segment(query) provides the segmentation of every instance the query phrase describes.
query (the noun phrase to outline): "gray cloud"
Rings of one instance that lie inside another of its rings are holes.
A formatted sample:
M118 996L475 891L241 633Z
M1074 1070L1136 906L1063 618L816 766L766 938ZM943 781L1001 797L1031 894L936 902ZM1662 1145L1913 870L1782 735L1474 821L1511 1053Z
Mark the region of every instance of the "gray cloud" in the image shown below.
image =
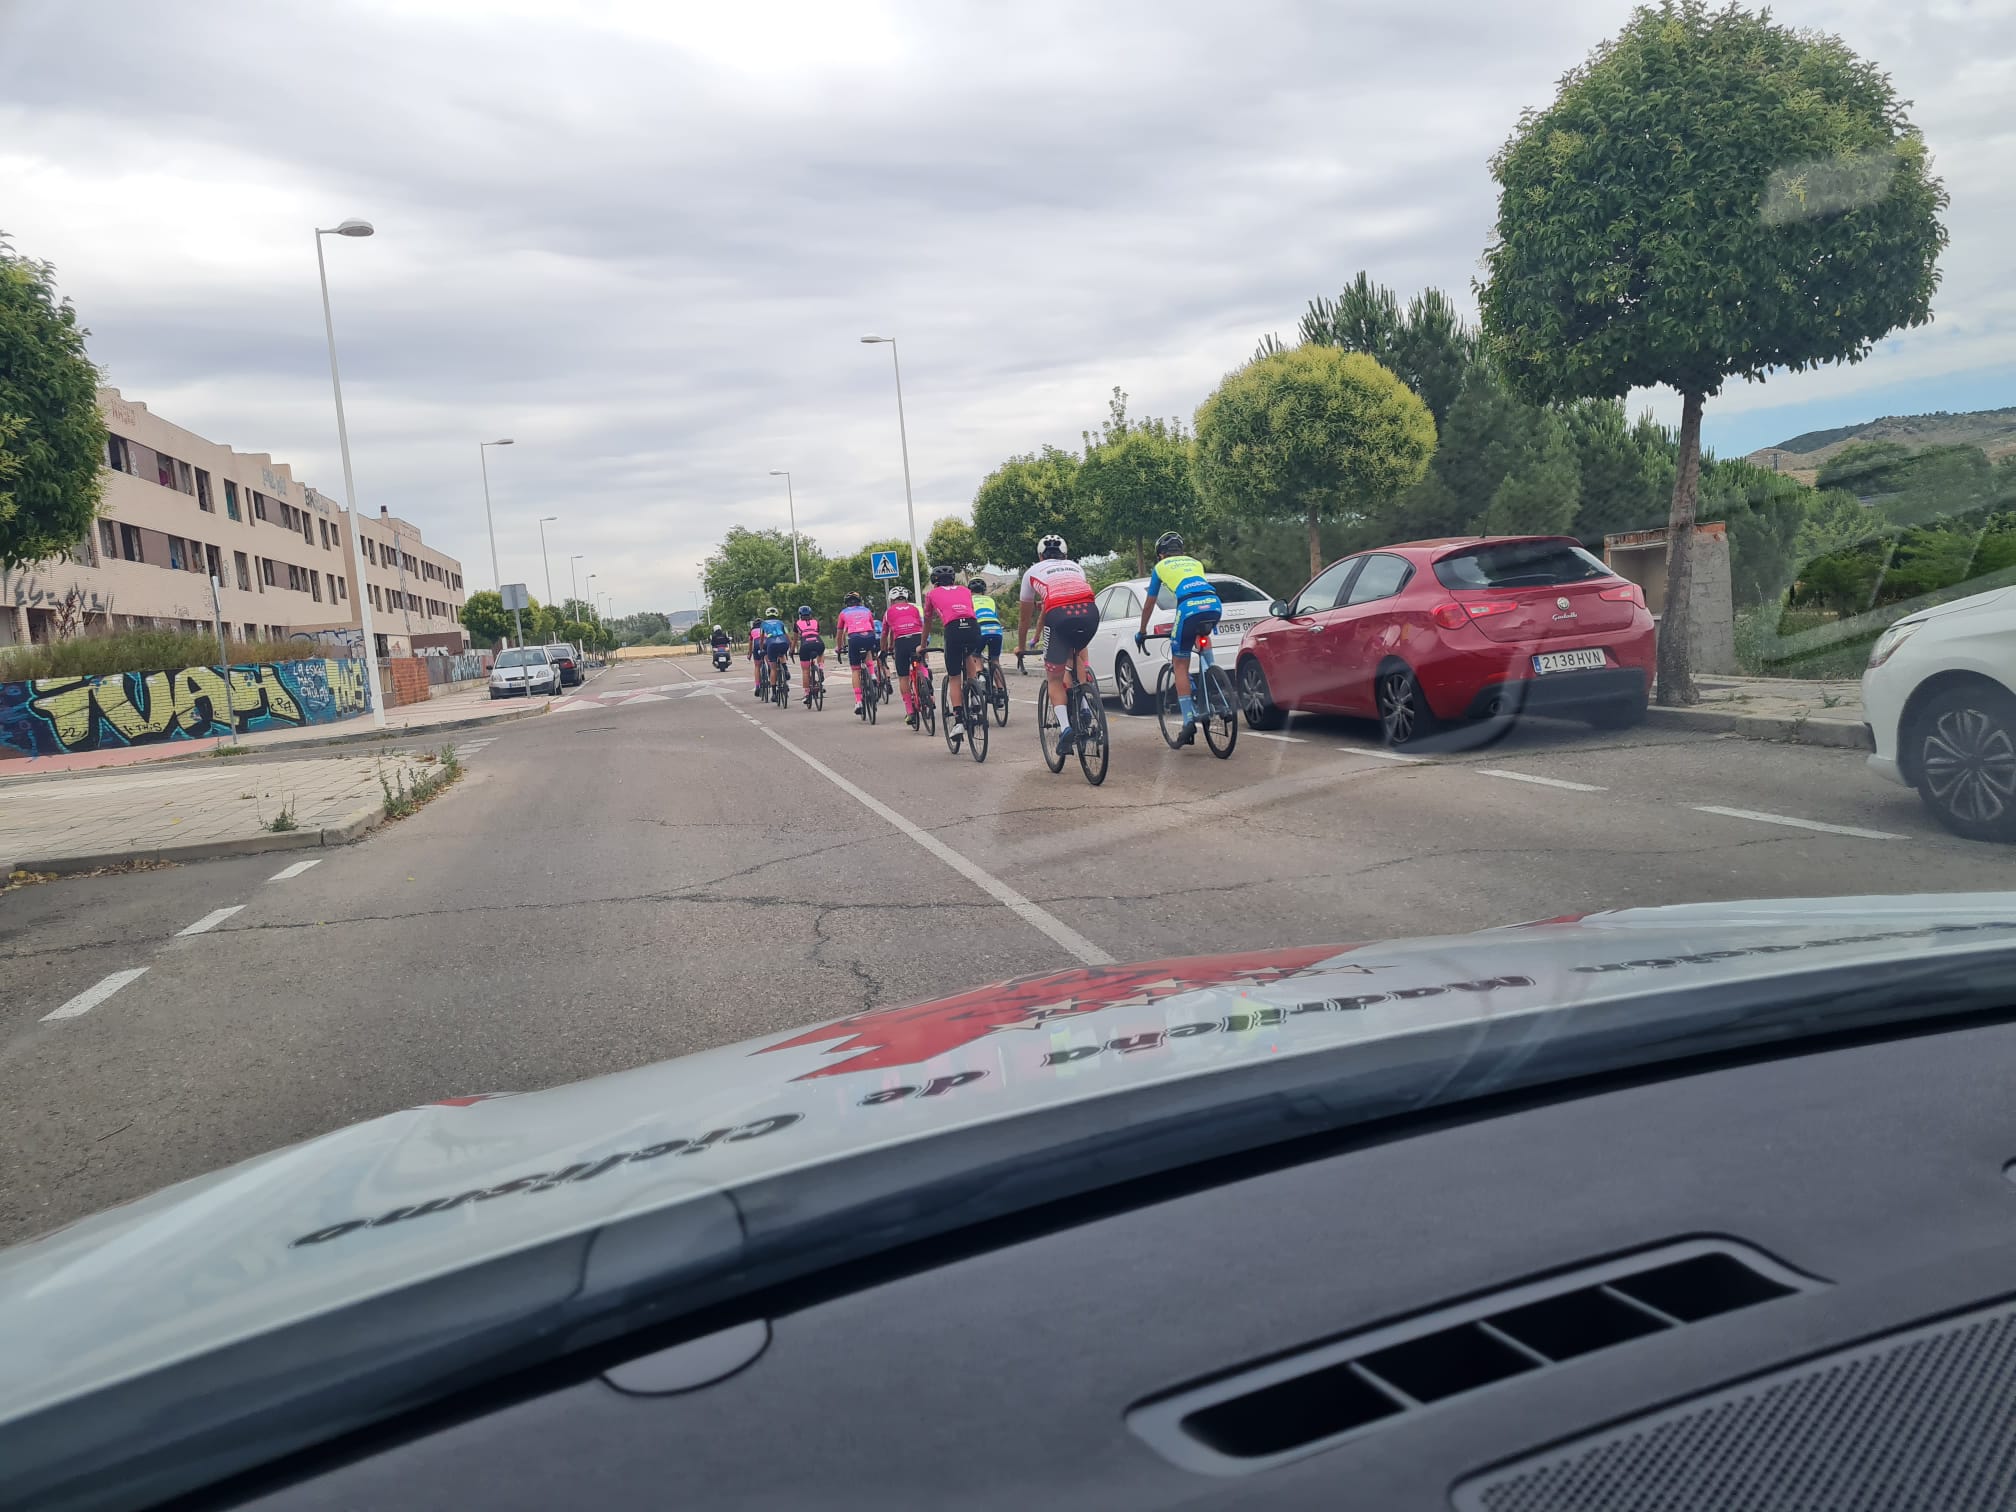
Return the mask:
M695 565L728 523L783 524L779 466L794 469L801 526L833 548L901 530L902 486L888 354L854 339L869 329L901 336L920 525L965 506L980 478L1006 454L1075 441L1119 383L1142 412L1189 414L1224 371L1362 265L1405 291L1435 282L1466 300L1494 205L1486 163L1518 116L1628 13L1621 0L1510 8L1437 0L1367 10L1308 3L754 5L209 4L183 7L37 0L0 9L0 168L11 190L2 223L24 250L56 260L112 380L180 424L279 457L332 493L338 482L309 231L348 214L374 219L377 239L328 246L361 502L406 514L488 581L475 442L515 434L491 467L505 576L544 588L533 520L551 512L556 567L578 550L625 608L689 604ZM1950 179L1955 239L1937 325L1884 353L1889 376L2007 363L2016 319L2000 270L2016 199L2002 170L2016 47L2007 13L1942 6L1910 13L1840 0L1783 18L1839 30L1894 70ZM1869 374L1783 379L1726 401L1746 408L1851 393Z

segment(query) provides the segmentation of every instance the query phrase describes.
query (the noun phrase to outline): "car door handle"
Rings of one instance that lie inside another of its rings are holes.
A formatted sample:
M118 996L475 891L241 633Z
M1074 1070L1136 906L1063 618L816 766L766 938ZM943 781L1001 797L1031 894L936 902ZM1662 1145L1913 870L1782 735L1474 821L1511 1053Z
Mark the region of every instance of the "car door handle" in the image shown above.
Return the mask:
M1322 633L1327 627L1320 623L1316 623L1307 627L1308 632L1313 634Z

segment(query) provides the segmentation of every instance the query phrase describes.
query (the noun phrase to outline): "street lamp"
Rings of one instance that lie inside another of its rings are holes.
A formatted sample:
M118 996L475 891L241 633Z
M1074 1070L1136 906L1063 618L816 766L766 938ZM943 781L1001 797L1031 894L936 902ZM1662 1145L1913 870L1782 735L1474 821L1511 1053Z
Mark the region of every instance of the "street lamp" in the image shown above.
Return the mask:
M494 585L501 596L501 572L498 565L494 528L487 478L487 448L495 446L509 446L514 444L513 438L505 438L494 441L479 443L479 462L482 472L486 512L486 521L493 564Z
M787 507L790 521L794 571L794 584L802 583L802 574L799 561L799 547L798 536L795 525L795 501L792 488L791 473L787 470L770 470L770 476L785 476L787 483Z
M365 580L360 525L361 515L355 488L344 412L322 242L323 236L331 234L360 239L375 234L371 224L355 218L343 220L334 228L316 228L316 253L323 305L346 500L350 512L352 573L367 667L368 704L374 729L383 729L385 722L374 628L368 586Z
M899 436L901 440L913 573L913 590L917 601L922 601L921 580L909 462L907 451L907 427L904 416L900 376L900 360L898 356L896 338L867 335L860 338L862 344L887 344L891 346L899 417Z
M550 564L543 529L544 523L557 521L559 517L555 516L540 517L539 529L546 584L548 591L548 601L549 607L553 596Z
M585 559L585 554L572 554L569 559L570 585L570 604L576 604L580 602L578 582L576 578L576 569L574 564Z

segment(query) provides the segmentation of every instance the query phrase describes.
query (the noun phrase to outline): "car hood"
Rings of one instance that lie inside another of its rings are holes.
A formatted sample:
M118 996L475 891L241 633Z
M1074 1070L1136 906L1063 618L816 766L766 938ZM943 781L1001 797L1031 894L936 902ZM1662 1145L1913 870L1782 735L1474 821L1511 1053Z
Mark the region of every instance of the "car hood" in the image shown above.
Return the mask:
M1994 607L2016 604L2016 587L2008 587L1976 594L1917 610L1893 622L1899 624L1908 622L1916 624L1955 615L1976 612Z
M1552 1015L1594 1008L1629 1025L1634 1000L1688 988L1789 981L1820 967L1877 968L2016 948L2016 892L1727 904L1623 910L1439 938L1179 959L1023 977L921 1004L876 1010L547 1091L502 1096L476 1090L351 1126L188 1181L0 1253L0 1422L346 1305L631 1217L692 1211L696 1232L719 1223L723 1195L781 1173L813 1170L1011 1120L1057 1118L1154 1085L1282 1073L1312 1054L1373 1057L1416 1036L1514 1024L1530 1035Z

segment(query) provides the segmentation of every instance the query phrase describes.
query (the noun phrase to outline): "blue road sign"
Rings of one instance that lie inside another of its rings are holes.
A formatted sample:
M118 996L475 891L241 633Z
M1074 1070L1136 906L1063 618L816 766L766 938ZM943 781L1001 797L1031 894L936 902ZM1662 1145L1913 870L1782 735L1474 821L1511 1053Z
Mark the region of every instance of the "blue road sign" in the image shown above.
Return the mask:
M871 553L871 568L872 576L877 579L893 579L899 576L897 561L897 553L893 551L876 551Z

